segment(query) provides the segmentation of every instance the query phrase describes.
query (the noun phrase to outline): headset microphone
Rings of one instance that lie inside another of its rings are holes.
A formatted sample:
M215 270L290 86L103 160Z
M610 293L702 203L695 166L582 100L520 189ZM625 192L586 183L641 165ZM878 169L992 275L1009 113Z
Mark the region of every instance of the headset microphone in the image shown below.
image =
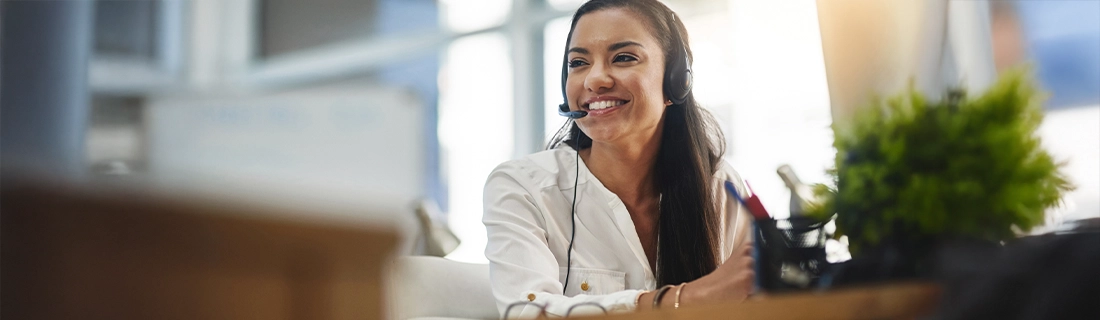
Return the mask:
M579 119L585 117L588 113L585 111L568 111L568 104L560 104L559 107L558 114L565 117L572 119Z

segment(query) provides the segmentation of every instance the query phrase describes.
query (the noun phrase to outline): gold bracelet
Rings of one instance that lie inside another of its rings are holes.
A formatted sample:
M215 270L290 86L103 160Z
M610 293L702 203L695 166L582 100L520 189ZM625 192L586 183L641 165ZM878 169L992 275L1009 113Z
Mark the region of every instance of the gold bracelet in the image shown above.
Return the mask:
M673 285L665 285L658 289L654 297L653 304L653 309L660 309L659 304L662 297L667 291L673 287Z
M683 289L686 285L686 281L685 283L681 283L678 287L675 296L674 305L674 309L678 309L680 305L681 299L681 293Z
M652 291L646 290L641 290L637 295L634 301L635 306L637 307L639 305L641 296L646 293L650 292Z

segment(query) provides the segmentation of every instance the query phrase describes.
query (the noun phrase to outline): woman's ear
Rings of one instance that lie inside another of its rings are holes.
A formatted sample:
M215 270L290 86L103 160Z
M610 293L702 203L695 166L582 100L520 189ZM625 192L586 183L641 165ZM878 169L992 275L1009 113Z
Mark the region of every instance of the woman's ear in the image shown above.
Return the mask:
M666 99L665 103L663 104L667 107L673 104L673 103L670 99Z

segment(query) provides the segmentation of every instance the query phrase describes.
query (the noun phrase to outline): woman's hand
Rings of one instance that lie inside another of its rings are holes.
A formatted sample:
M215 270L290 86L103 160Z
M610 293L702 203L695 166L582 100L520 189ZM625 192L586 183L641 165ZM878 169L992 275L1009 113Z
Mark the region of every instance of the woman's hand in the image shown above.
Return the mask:
M735 301L740 302L745 300L748 295L752 293L755 281L754 266L755 262L752 256L752 244L746 241L733 250L729 258L713 272L686 285L681 293L681 305L694 305Z
M748 243L743 243L735 248L728 259L714 271L707 275L684 285L681 292L681 306L717 303L734 301L739 302L744 301L753 290L755 281L754 266L754 260L752 256L752 245ZM647 310L652 308L652 302L655 296L655 292L647 292L639 297L638 310ZM660 304L662 308L669 308L673 307L676 288L673 288L662 297Z

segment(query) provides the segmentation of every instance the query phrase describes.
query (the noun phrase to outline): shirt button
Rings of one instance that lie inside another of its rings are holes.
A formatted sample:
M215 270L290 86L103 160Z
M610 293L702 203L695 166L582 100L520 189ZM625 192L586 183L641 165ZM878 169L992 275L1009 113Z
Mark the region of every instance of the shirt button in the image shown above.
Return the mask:
M590 287L589 286L586 281L581 283L580 287L582 291L588 291Z
M527 299L530 301L534 301L536 297L533 293L531 293L527 295Z

